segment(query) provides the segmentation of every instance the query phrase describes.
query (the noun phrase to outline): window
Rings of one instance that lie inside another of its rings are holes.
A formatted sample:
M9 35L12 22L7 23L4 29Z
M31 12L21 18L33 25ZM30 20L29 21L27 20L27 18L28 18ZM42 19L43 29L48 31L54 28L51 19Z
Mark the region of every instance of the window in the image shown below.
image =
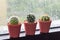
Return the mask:
M23 23L23 22L26 18L27 14L32 13L36 16L36 20L38 20L40 16L46 13L46 14L50 14L48 15L50 16L52 20L59 20L60 18L60 14L59 16L60 12L60 0L0 0L0 27L1 25L0 30L0 34L8 32L7 25L8 19L9 17L14 15L19 16L21 23ZM1 30L2 30L2 31L1 32Z

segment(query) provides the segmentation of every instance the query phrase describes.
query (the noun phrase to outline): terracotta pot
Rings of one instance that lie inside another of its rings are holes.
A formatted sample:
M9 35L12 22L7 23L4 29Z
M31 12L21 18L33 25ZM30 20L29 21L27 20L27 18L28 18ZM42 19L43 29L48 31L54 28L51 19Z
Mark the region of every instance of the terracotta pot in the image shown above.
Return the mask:
M8 28L10 37L13 38L18 38L20 33L21 25L22 24L13 25L9 23L8 24Z
M35 35L36 25L38 23L24 23L26 35Z
M40 33L49 33L50 25L51 25L51 21L46 21L48 22L43 21L39 21L40 31Z

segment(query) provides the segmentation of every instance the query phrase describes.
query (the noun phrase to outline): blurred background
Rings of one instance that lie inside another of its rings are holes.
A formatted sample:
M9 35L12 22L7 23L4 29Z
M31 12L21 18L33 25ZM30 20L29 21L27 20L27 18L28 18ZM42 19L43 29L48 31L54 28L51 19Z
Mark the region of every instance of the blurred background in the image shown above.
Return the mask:
M30 13L34 14L36 16L36 20L38 20L39 19L41 15L48 14L51 18L53 20L59 20L60 18L60 0L0 0L0 33L2 33L6 31L8 30L7 27L7 23L10 16L17 16L21 19L19 19L22 24L23 22L26 18L26 16ZM5 31L3 31L4 29ZM1 30L2 30L2 31L1 32Z

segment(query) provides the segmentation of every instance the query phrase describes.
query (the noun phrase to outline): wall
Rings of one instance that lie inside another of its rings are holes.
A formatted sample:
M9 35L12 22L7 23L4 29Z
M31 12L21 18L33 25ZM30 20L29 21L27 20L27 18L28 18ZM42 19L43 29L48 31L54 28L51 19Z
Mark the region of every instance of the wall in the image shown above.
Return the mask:
M6 20L7 8L7 1L5 0L0 0L0 25L3 25L4 24Z

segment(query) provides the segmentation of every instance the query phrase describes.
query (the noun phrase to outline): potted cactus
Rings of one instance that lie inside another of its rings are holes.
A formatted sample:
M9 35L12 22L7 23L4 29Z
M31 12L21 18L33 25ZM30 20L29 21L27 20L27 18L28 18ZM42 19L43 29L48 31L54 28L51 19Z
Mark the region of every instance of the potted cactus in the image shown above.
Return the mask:
M8 27L10 38L18 38L20 33L21 23L20 24L17 16L12 16L9 21L8 23Z
M43 15L39 21L40 31L40 33L49 33L49 30L51 23L50 17L48 15L44 15L44 17Z
M27 14L27 20L24 21L24 23L26 35L35 35L36 26L37 22L35 22L35 16L33 14L29 14L28 16Z

